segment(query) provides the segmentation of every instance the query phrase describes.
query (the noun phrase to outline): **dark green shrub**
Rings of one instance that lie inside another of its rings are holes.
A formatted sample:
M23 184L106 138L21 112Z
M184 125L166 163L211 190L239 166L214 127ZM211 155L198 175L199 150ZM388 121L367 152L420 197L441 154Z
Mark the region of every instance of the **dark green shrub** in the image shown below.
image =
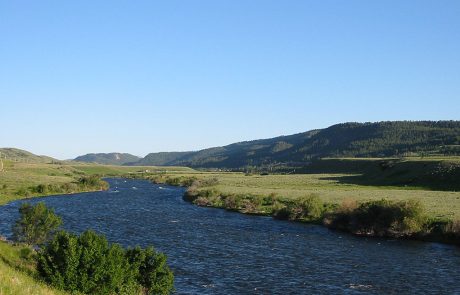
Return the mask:
M117 244L109 244L106 238L91 231L87 231L78 236L61 231L37 254L37 269L40 276L47 282L59 289L74 293L78 292L86 294L139 294L142 289L147 294L169 294L173 287L173 275L166 263L166 257L150 248L143 250L139 248L125 250Z
M44 194L48 193L49 189L47 185L41 184L39 184L39 186L38 184L34 190L36 193L40 194Z
M78 280L79 276L78 272L78 268L80 261L81 250L78 246L78 239L75 235L62 231L57 233L52 241L38 253L37 260L37 269L39 274L47 282L55 287L63 290L74 291L78 290Z
M107 188L107 183L100 179L100 177L96 175L92 175L90 176L85 176L81 177L78 181L78 185L83 187L86 188L99 188L104 189L102 188Z
M13 227L13 239L16 241L25 243L31 245L39 245L43 244L50 239L59 226L62 224L62 219L54 213L54 209L48 209L42 201L34 206L28 203L23 203L19 209L20 217Z
M173 288L174 277L166 263L166 257L164 254L156 252L153 247L149 247L144 250L139 247L134 247L136 248L126 250L126 257L127 257L137 281L142 287L146 294L169 294Z
M347 227L356 233L377 235L382 236L399 236L408 235L420 232L423 228L427 221L422 204L418 201L414 200L395 202L387 200L381 200L362 203L357 208L350 212L344 213L339 213L334 222L349 223L338 227Z
M263 197L262 201L262 205L265 206L269 206L273 205L276 199L276 194L274 193L272 193L267 196Z

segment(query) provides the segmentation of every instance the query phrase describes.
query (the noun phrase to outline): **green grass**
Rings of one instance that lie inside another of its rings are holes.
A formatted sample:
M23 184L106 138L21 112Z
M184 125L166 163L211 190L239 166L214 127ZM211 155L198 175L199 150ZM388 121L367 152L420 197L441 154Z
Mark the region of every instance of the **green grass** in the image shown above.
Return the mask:
M430 216L439 218L460 219L460 192L448 191L438 191L421 187L408 186L384 185L376 186L345 183L340 179L355 176L357 174L335 174L331 173L323 174L259 175L246 175L242 173L191 172L191 173L176 172L174 173L166 173L163 177L194 177L198 179L217 179L217 184L210 186L201 186L199 190L213 189L223 194L231 194L240 195L248 194L263 197L273 194L279 198L296 199L307 196L313 193L318 195L324 203L340 204L345 200L354 200L361 202L372 200L388 199L396 201L414 199L420 200L425 207Z
M0 241L0 295L17 295L21 294L28 295L41 295L66 294L66 293L53 289L35 278L34 269L34 263L21 257L21 250L25 247L17 246L13 246L4 242Z
M331 180L331 178L335 178L339 179L348 175L316 174L311 174L307 175L278 175L256 176L222 176L218 177L219 183L215 188L219 191L229 194L241 194L248 193L261 196L266 196L274 193L277 197L292 198L298 198L306 196L312 193L319 195L323 202L330 203L340 203L347 199L353 199L359 201L378 200L384 198L392 200L397 200L418 199L423 203L429 214L436 217L455 218L460 218L460 192L435 191L420 189L385 186L377 187L348 184L344 184L337 180Z

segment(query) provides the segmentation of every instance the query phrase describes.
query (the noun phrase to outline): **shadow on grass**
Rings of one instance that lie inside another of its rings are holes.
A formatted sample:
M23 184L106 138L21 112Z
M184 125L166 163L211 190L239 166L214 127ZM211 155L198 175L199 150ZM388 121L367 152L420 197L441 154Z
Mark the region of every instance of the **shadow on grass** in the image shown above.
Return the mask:
M460 191L460 176L453 176L447 177L431 175L422 175L414 177L408 176L404 173L399 173L390 175L380 174L382 175L368 174L322 177L319 179L323 180L334 181L341 184L349 184L367 186L382 186L395 187L407 189L409 188L444 191Z

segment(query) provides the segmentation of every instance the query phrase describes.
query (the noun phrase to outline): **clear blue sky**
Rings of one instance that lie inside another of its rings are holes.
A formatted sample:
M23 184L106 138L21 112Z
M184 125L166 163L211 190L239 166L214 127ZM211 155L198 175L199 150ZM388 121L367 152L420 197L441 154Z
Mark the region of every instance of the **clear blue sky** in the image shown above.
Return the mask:
M193 150L247 140L295 133L347 121L422 120L460 119L460 1L326 1L267 1L228 0L216 1L0 1L0 147L12 146L63 159L90 152L128 152L142 156L150 152L163 151Z

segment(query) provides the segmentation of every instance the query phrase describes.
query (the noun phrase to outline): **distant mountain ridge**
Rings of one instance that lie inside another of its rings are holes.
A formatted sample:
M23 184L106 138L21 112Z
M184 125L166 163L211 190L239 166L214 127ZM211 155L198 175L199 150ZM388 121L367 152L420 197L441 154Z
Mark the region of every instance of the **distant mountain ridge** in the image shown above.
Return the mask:
M373 123L347 123L337 124L324 129L313 130L292 135L236 143L221 147L217 147L191 152L172 152L152 153L140 160L122 164L125 165L182 166L210 168L239 168L247 166L254 166L284 164L291 165L303 165L312 160L327 157L386 157L429 154L460 155L460 121L386 121Z
M141 160L141 158L127 153L91 153L75 158L74 161L103 164L108 165L126 165L130 163L137 162Z

